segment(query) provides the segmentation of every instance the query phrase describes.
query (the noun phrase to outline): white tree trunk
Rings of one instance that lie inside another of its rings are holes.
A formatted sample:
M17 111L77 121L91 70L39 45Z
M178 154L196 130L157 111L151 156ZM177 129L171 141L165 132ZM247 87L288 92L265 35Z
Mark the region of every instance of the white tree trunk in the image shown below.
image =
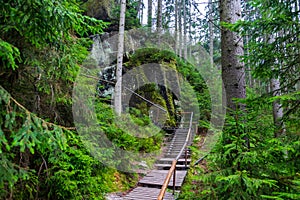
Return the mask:
M222 26L221 35L221 46L222 56L221 60L222 66L222 77L225 89L226 96L227 106L230 110L237 110L236 104L233 102L233 98L246 98L245 77L244 65L239 58L244 54L243 45L243 40L238 34L227 29ZM241 18L241 0L220 0L220 22L234 23ZM244 105L238 105L243 106Z
M274 101L273 104L273 117L275 126L280 127L281 125L281 120L283 116L283 110L281 105L278 101ZM271 80L271 85L272 95L275 96L279 96L280 94L280 83L279 78L274 78L272 79ZM277 134L274 135L278 136Z
M116 79L117 80L115 88L115 93L114 104L116 113L120 116L122 112L122 66L123 62L124 42L124 38L125 22L126 2L126 0L121 0L121 8L120 13L119 30L118 47L117 60Z

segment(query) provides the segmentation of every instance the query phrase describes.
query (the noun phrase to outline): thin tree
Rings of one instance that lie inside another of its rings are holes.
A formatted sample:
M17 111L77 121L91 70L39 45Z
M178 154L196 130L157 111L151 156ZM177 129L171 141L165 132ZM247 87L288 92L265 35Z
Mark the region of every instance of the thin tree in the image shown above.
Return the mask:
M245 76L244 65L239 58L244 54L243 45L243 41L241 37L236 33L230 30L225 27L222 27L221 34L221 51L222 59L221 57L222 71L222 77L225 89L226 96L227 106L230 110L235 110L237 109L236 105L233 100L235 98L246 98L245 80ZM220 0L220 23L234 23L241 18L241 0Z
M283 133L284 131L284 125L282 124L283 110L282 106L278 100L277 100L273 102L273 117L274 125L278 128L283 128L280 130L275 130L274 135L276 137L278 137L282 131ZM272 93L272 96L280 96L281 94L280 77L273 77L272 79L271 77L270 89ZM274 34L270 34L268 38L268 43L272 45L275 41L275 36ZM276 58L274 64L278 65L278 61ZM274 70L274 66L273 65L272 70Z
M124 42L124 38L125 22L126 2L126 0L121 0L120 18L119 25L119 31L118 46L117 61L116 78L117 82L115 88L115 93L114 104L117 115L121 115L122 111L122 66L123 62Z
M175 12L174 10L175 14L175 49L177 55L178 53L178 0L175 0Z
M183 0L183 19L184 23L183 28L184 33L183 36L184 37L183 40L183 55L186 60L187 56L187 22L186 7L186 0Z
M147 24L150 29L152 28L152 2L153 4L152 0L148 0L148 19Z
M191 57L191 51L192 35L192 1L190 0L189 3L189 43L190 43L188 51L188 56Z
M210 60L210 64L213 65L213 56L214 48L213 43L214 39L213 20L213 7L212 0L210 0L208 1L209 5L208 4L209 8L209 48Z
M179 39L179 43L178 47L179 51L178 53L181 58L182 54L182 0L178 0L178 22L179 28L178 26L179 31L178 35Z
M158 0L157 13L157 22L156 26L158 31L160 31L162 27L162 0Z

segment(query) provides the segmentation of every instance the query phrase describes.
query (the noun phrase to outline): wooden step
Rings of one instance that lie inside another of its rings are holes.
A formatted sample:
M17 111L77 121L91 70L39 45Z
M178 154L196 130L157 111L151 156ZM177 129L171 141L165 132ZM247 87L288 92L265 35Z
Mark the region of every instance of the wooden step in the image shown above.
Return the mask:
M158 188L139 187L137 187L125 196L122 198L125 200L157 200L158 194L159 196L160 189ZM175 199L171 192L166 192L164 198L164 200L173 200Z
M172 163L174 159L172 158L162 158L158 160L157 163L165 164L168 163ZM179 164L184 164L185 163L185 159L184 158L180 158L177 162ZM189 157L187 160L187 163L190 163L191 161L191 160Z
M154 164L155 167L160 170L169 170L171 168L171 164ZM190 165L185 166L183 163L183 165L177 164L176 166L176 170L185 170L189 169Z
M139 186L148 187L161 188L166 177L168 172L168 170L152 170L151 172L141 179L138 183ZM176 173L176 177L175 188L176 190L180 189L182 185L187 172L186 170L177 170ZM173 175L168 186L168 188L172 189L173 179Z
M177 154L165 154L165 156L163 157L168 158L175 159L177 156ZM183 158L184 160L185 156L183 155L179 158ZM188 155L187 157L189 158L191 156Z

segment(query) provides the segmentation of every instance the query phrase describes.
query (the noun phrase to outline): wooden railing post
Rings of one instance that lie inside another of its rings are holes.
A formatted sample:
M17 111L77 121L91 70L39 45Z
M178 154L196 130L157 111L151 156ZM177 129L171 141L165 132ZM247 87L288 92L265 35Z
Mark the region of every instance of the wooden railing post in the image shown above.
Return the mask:
M172 194L174 195L175 193L176 179L176 164L174 169L173 176L173 190Z
M163 200L163 198L169 183L170 183L170 180L173 172L174 174L175 172L177 161L175 158L172 163L171 167L163 184L161 190L157 199L159 200ZM174 185L174 181L173 181L173 186ZM172 179L175 180L174 177L172 177L174 178Z
M187 167L187 148L185 148L185 167Z

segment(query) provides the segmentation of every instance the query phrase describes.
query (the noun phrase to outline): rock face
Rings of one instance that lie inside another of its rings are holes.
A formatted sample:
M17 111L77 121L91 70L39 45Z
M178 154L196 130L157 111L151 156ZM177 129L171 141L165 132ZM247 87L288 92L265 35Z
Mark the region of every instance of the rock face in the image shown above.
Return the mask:
M104 21L110 21L111 16L111 12L114 1L110 0L100 0L102 1L96 0L86 0L86 1L83 5L84 9L86 10L85 13L87 15L93 17L97 19L100 19Z
M177 74L175 59L170 57L166 58L163 54L167 53L153 48L138 49L146 42L143 36L138 31L125 35L125 50L123 68L123 88L124 94L123 100L124 109L131 107L140 110L142 114L157 116L159 112L163 113L162 110L166 110L164 119L166 119L165 123L155 122L163 126L175 126L177 119L176 111L179 104L175 104L175 100L178 100L180 95L179 88L179 82ZM94 42L91 51L91 53L86 65L90 68L98 69L98 73L99 81L97 87L97 93L100 98L112 98L114 91L114 84L116 80L116 64L117 40L117 35L110 34L96 35L92 37Z

